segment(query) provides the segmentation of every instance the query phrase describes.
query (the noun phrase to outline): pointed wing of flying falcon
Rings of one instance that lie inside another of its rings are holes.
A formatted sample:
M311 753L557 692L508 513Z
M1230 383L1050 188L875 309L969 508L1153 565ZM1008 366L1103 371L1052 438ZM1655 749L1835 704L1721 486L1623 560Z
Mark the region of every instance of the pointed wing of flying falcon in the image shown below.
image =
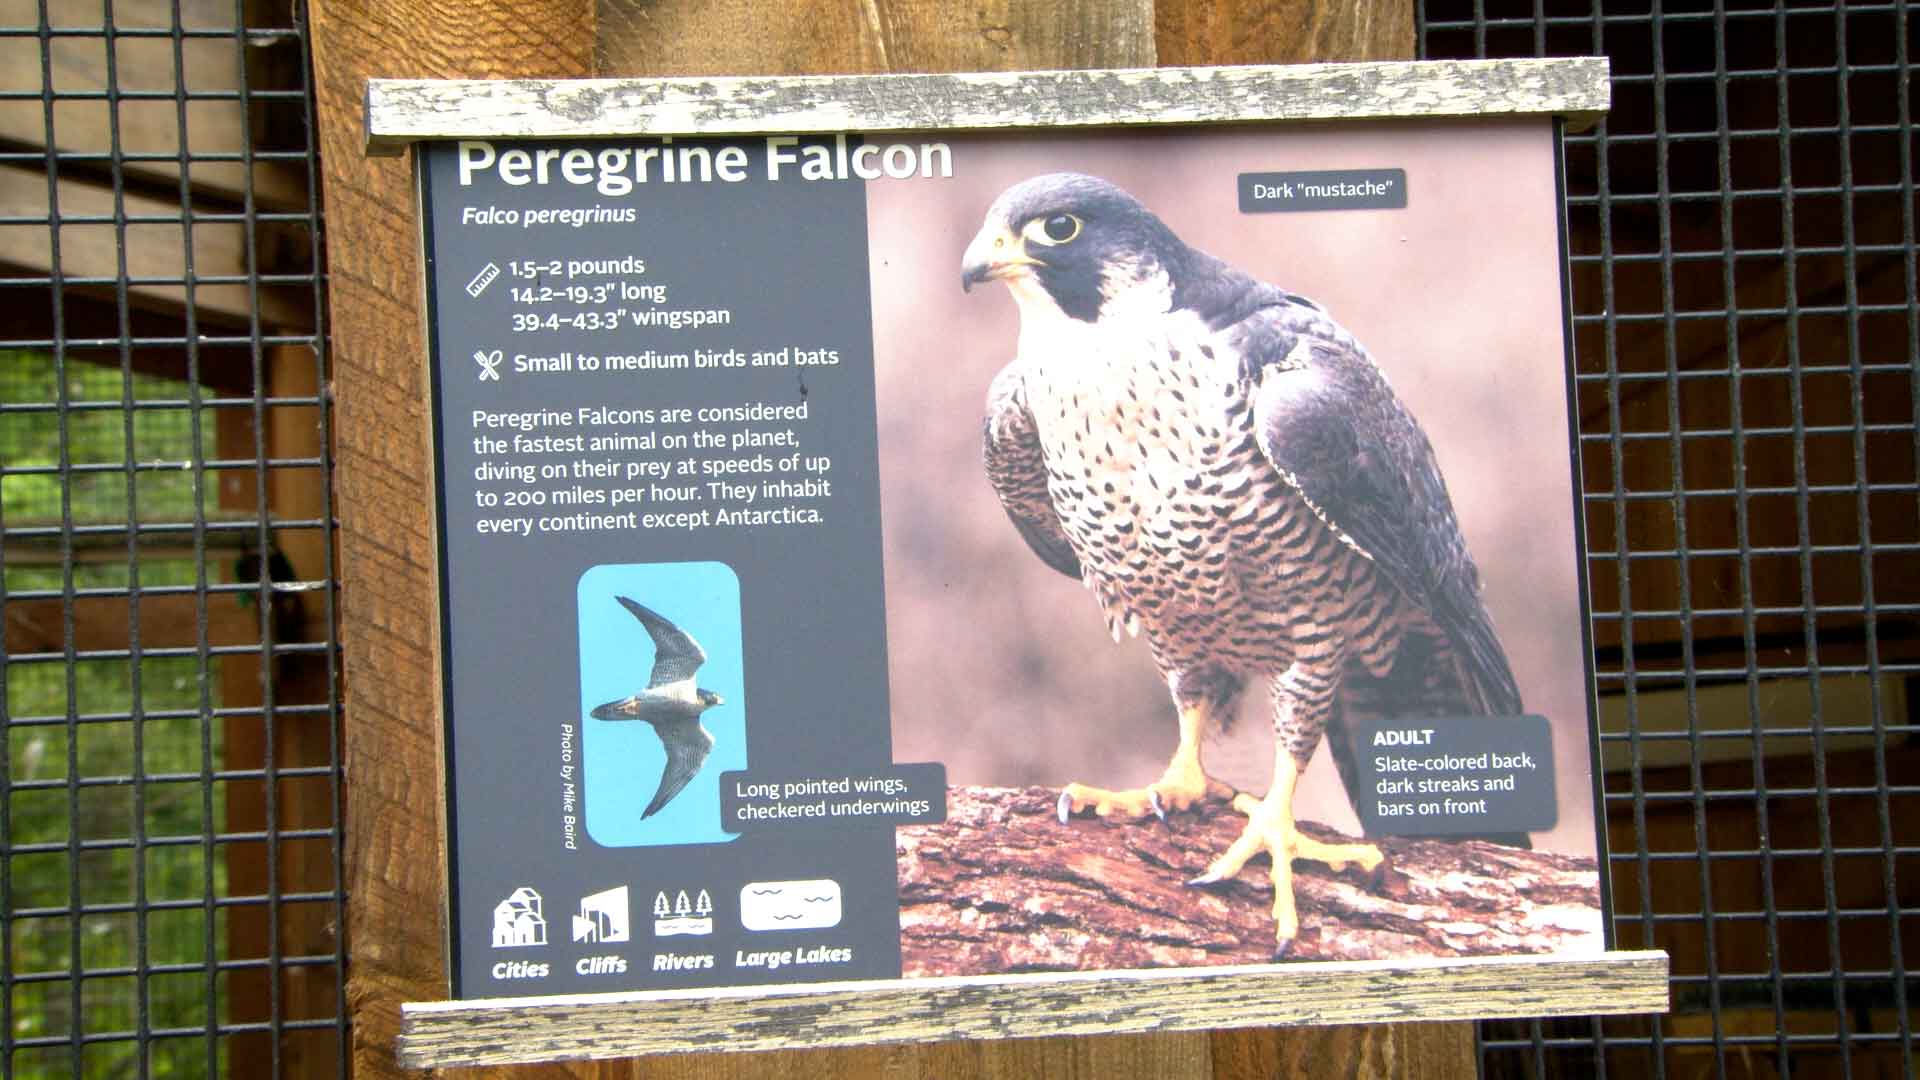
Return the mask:
M654 726L666 750L667 760L658 789L642 814L642 819L650 817L663 807L687 785L699 770L715 744L714 739L700 724L696 714L657 722Z
M648 689L657 689L692 679L699 666L706 661L706 654L697 642L675 624L644 606L624 596L616 596L617 600L642 623L654 643L656 652Z

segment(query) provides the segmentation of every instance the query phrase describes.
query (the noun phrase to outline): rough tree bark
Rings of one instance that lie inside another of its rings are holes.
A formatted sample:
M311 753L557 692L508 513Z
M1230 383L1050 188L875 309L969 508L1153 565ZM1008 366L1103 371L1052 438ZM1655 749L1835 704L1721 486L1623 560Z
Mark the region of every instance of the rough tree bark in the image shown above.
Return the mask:
M1220 805L1172 815L1170 824L1076 819L1063 826L1054 818L1055 790L957 787L951 789L946 823L898 830L903 962L907 976L1065 969L1108 969L1266 962L1273 948L1272 891L1261 859L1229 883L1204 890L1183 885L1236 837L1245 818ZM1373 874L1296 861L1294 882L1302 927L1289 959L1338 960L1568 951L1601 947L1598 875L1593 860L1516 849L1476 840L1388 838L1378 841L1388 860ZM1341 836L1310 821L1304 829L1328 841Z

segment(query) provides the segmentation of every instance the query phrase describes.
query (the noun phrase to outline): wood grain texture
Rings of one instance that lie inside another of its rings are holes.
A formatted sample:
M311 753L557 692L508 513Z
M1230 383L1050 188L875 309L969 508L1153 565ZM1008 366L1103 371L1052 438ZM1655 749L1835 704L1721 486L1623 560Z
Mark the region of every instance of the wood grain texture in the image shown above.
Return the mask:
M1162 1032L1082 1038L975 1040L739 1054L690 1053L651 1056L628 1062L575 1063L575 1068L604 1070L598 1075L636 1080L787 1080L795 1076L859 1078L863 1080L1127 1080L1213 1080L1215 1076L1205 1034L1198 1032ZM500 1069L462 1069L461 1074L499 1076Z
M345 686L344 749L349 971L354 1076L404 1076L392 1057L401 1001L445 995L443 902L445 895L433 577L435 553L427 480L430 463L424 396L423 304L411 170L404 161L369 161L359 154L365 79L374 74L483 77L585 75L589 70L593 32L589 0L313 0L310 11L329 245L332 374Z
M1185 885L1241 832L1246 818L1214 803L1170 815L1171 828L1156 821L1075 821L1063 827L1055 818L1056 789L950 787L944 823L897 829L903 974L909 977L1047 970L1101 970L1267 962L1273 947L1271 884L1264 868L1243 872L1228 883L1202 891ZM1594 860L1512 848L1483 841L1386 837L1377 842L1387 859L1375 874L1302 860L1295 865L1293 887L1303 923L1288 959L1312 961L1582 952L1597 949L1603 940L1599 882ZM1325 843L1357 840L1307 821L1300 827Z
M1154 11L1158 64L1169 66L1213 64L1284 64L1331 60L1354 61L1405 60L1415 56L1413 0L1369 0L1357 3L1340 3L1327 0L1156 0Z
M285 86L261 78L265 55L298 62L290 38L243 48L234 0L116 0L110 7L113 31L146 31L113 39L113 89L134 96L108 101L107 9L98 3L47 4L51 26L66 33L49 38L44 65L38 35L0 36L0 92L39 95L46 86L65 96L53 102L51 130L60 152L103 156L92 168L104 174L109 153L191 155L189 182L196 192L240 203L251 179L253 196L264 205L303 209L307 196L304 170L282 162L254 162L251 171L239 158L255 122L239 96L241 64L249 66L249 91ZM39 99L15 99L0 108L0 138L30 146L44 146L49 130ZM120 162L124 175L178 191L179 162L162 159ZM41 0L0 0L0 27L35 27L40 21ZM188 34L179 42L151 32L176 23ZM182 102L172 96L176 87L198 95Z
M67 286L93 295L111 295L124 258L129 303L150 311L179 315L186 303L188 237L178 200L124 190L117 201L111 187L61 175L51 205L45 168L0 167L0 217L30 221L47 218L51 206L62 218L59 230L60 270L65 279L96 279L92 283ZM250 267L246 223L230 218L195 221L191 230L194 302L201 313L228 323L245 324L257 307L264 329L311 330L312 303L271 287L257 288L257 305L246 284L206 284L203 278L245 278ZM37 223L0 227L0 277L49 277L53 266L49 227ZM278 258L274 233L270 227L256 231L251 265L263 273L272 273Z
M1352 1024L1657 1012L1667 1008L1667 957L1661 952L1612 953L1573 957L1497 957L1008 975L690 991L664 991L405 1005L399 1060L410 1065L478 1065L696 1050L743 1051L961 1039L985 1039L1284 1025Z
M751 72L758 76L866 72L1007 71L1040 68L1140 67L1154 65L1152 0L993 0L965 6L931 0L800 0L777 4L716 4L700 0L599 0L598 66L601 71L667 76Z
M1211 1037L1213 1080L1269 1080L1276 1077L1351 1078L1397 1077L1406 1080L1458 1080L1476 1075L1474 1025L1467 1023L1402 1023L1321 1027L1237 1029L1214 1032Z
M368 87L367 152L393 155L415 140L470 138L568 138L614 135L1096 127L1153 123L1188 124L1545 114L1588 119L1607 108L1610 91L1606 58L1393 62L1230 67L819 77L462 81L378 80Z

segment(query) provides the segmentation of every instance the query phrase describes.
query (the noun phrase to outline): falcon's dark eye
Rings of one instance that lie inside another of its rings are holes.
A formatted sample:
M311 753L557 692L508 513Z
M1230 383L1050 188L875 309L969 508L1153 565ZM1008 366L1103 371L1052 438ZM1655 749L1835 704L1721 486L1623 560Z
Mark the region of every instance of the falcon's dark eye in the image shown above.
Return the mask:
M1079 235L1083 223L1076 216L1064 213L1057 213L1030 221L1023 231L1028 238L1042 244L1053 246L1067 243Z

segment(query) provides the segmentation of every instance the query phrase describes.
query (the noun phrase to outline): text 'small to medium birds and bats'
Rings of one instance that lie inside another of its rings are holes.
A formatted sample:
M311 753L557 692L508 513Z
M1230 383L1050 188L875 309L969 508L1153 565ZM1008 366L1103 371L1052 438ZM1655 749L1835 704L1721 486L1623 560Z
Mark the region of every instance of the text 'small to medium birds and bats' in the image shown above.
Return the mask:
M1569 421L1556 130L1545 118L1262 130L437 142L419 154L427 231L452 829L454 997L471 998L1039 971L1603 950L1605 943Z

